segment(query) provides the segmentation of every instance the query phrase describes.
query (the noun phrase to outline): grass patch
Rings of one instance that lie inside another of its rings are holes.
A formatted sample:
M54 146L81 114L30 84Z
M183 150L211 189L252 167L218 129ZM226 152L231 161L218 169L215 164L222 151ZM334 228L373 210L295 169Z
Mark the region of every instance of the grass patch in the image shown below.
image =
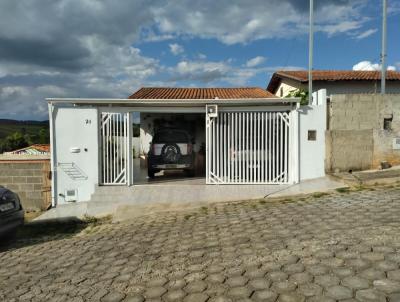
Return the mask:
M185 220L188 220L195 215L192 214L186 214L184 217Z
M312 194L312 197L317 198L321 198L321 197L329 195L329 193L323 192L316 192Z
M348 193L350 192L350 188L346 187L341 187L343 188L339 188L335 189L337 192L342 193Z
M262 204L266 204L266 200L259 200L259 203Z
M204 206L203 205L200 209L203 214L208 214L208 207Z

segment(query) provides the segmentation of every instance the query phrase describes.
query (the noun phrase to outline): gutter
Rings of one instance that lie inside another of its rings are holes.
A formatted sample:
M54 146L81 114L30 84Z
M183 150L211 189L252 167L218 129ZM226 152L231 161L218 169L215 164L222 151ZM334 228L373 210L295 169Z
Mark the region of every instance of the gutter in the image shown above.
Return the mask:
M118 105L136 107L145 105L150 106L183 106L181 105L196 107L202 107L208 104L223 105L237 106L260 105L288 105L300 103L300 98L261 98L251 99L247 98L241 99L129 99L99 98L46 98L47 103L55 105L58 104L85 105L101 105L105 106L110 105Z

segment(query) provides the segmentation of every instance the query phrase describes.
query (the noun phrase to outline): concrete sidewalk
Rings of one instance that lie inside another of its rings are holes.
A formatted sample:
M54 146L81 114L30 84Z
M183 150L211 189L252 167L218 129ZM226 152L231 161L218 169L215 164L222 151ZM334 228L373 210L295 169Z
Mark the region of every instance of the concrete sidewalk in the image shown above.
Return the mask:
M291 185L242 185L238 186L232 185L199 185L201 184L180 186L174 185L145 185L129 187L99 187L103 195L106 194L108 200L93 200L89 202L72 203L65 205L60 205L55 208L51 209L42 215L36 218L36 220L42 220L73 217L76 218L81 218L86 215L93 216L98 216L113 215L115 220L125 220L134 217L156 212L175 210L182 210L201 207L218 202L230 202L244 200L254 200L258 199L282 197L319 192L327 192L342 187L346 186L343 182L335 181L327 177L301 182L303 183Z
M345 172L332 174L337 180L342 181L351 186L356 185L365 185L386 184L400 182L400 166L395 166L388 169L380 170L355 171L351 173Z

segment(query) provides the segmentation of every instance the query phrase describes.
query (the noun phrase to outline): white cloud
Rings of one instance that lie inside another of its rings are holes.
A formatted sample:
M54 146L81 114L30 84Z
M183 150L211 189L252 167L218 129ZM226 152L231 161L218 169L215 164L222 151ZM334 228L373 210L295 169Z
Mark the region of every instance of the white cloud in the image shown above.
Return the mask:
M247 67L254 67L259 65L265 62L266 60L266 58L262 56L257 56L247 61L246 64Z
M176 0L172 1L154 0L150 1L142 0L123 1L107 0L98 1L90 0L1 0L0 5L0 76L1 82L0 95L1 117L13 115L23 118L47 119L45 97L69 96L74 97L125 97L141 86L171 83L179 85L180 81L191 80L193 85L202 84L219 84L246 85L256 74L269 72L280 67L262 67L254 58L242 66L235 66L235 60L210 61L205 55L187 54L194 60L185 60L170 68L165 63L141 53L138 44L144 42L199 38L215 39L225 44L246 43L261 39L276 38L290 38L294 36L308 34L307 1L289 0L253 0L245 3L241 0L197 1ZM365 0L319 0L316 4L316 30L332 35L342 33L360 32L367 19L361 14ZM170 51L178 55L185 50L179 44L171 43ZM132 11L141 13L132 17Z
M233 65L233 60L228 59L224 61L184 60L179 62L176 66L168 68L169 79L167 81L175 83L181 81L188 81L199 82L203 85L210 86L215 85L222 86L228 86L232 85L237 86L244 86L249 85L249 81L258 74L265 74L267 82L267 75L278 70L282 70L283 66L275 66L263 67L253 66L255 67L237 66ZM297 66L287 66L291 70L297 70L302 69Z
M223 1L209 1L205 3L201 1L196 2L183 0L175 0L154 9L157 28L160 34L172 34L182 36L206 38L214 38L226 44L247 43L256 40L268 38L287 38L307 33L308 25L308 1L288 0L272 0L268 1L260 0L248 1L244 6L241 0ZM316 7L316 30L332 35L342 33L349 33L360 28L368 19L360 12L367 2L358 0L319 1Z
M375 29L369 29L356 35L355 34L355 39L360 40L368 37L376 33L377 31L376 27Z
M381 64L375 63L370 62L372 61L361 61L353 66L353 70L360 71L380 71L381 69ZM390 65L388 67L387 65L387 70L391 71L395 71L397 67Z
M171 43L173 44L169 44L170 52L174 55L178 55L184 52L184 47L176 43Z

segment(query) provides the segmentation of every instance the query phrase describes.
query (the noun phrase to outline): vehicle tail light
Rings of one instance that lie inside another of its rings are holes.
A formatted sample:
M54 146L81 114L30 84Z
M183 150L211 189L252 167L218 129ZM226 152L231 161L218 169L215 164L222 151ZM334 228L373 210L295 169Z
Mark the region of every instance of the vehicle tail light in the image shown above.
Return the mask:
M193 149L193 145L192 144L188 144L187 147L187 153L190 154L192 153Z

